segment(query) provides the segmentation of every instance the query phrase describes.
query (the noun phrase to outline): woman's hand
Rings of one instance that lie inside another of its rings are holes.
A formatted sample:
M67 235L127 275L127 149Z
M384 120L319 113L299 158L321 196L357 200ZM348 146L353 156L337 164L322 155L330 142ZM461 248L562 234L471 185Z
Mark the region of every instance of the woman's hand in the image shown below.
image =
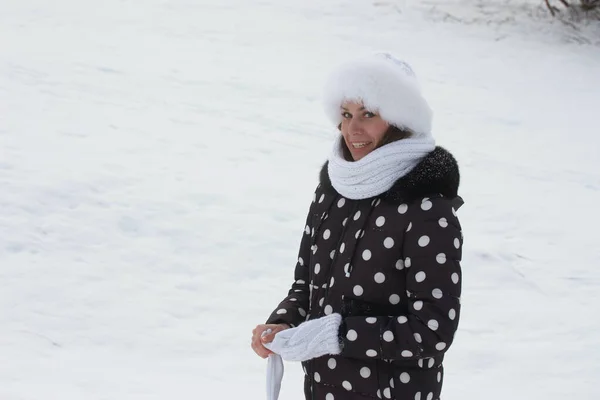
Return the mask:
M256 354L263 358L267 358L272 352L263 346L263 343L271 343L278 332L291 328L286 324L264 324L262 325L257 325L252 332L253 335L251 345ZM270 329L270 333L266 333L263 337L263 332L269 331Z

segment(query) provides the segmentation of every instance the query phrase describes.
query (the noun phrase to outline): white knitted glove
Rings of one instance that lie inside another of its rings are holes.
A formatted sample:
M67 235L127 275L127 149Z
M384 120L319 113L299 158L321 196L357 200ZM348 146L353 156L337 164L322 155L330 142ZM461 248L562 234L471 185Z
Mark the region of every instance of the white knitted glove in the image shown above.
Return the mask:
M297 327L284 330L277 333L273 341L263 345L268 349L281 356L285 361L305 361L325 355L330 354L340 354L341 350L338 333L342 318L340 314L335 313L330 315L302 323Z

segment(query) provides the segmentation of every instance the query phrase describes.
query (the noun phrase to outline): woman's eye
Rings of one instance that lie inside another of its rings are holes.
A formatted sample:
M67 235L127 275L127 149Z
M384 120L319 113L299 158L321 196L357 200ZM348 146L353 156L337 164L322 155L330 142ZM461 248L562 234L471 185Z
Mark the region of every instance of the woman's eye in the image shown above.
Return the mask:
M343 112L342 115L342 117L347 119L352 117L352 115L348 112Z
M365 112L364 115L365 118L372 118L376 116L374 113L370 112Z

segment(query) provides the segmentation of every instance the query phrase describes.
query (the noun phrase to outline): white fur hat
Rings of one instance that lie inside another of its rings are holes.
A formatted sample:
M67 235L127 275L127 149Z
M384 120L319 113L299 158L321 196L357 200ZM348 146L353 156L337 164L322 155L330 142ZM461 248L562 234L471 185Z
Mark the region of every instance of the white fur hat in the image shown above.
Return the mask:
M365 107L371 111L379 113L381 117L389 123L400 128L409 130L420 137L431 136L432 124L432 110L422 95L420 87L412 68L405 62L397 59L387 53L378 53L373 55L344 63L334 70L325 84L324 97L324 105L326 114L337 126L342 120L340 107L344 101L362 101Z

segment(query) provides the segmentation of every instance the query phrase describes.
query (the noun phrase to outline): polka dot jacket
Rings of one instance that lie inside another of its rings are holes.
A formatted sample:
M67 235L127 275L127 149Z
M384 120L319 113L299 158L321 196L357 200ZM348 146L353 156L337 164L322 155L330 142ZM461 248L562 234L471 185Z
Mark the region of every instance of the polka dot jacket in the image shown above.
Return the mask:
M305 395L307 400L357 400L362 399L435 400L440 398L444 372L442 361L454 338L460 315L462 232L456 212L463 200L458 196L459 174L457 163L450 153L439 146L407 175L399 180L389 191L375 198L356 200L345 199L333 189L327 174L327 164L322 168L319 184L307 218L295 272L295 280L287 296L272 314L266 323L285 323L295 326L305 321L336 312L344 316L339 332L343 352L336 356L326 356L303 362L305 374Z

